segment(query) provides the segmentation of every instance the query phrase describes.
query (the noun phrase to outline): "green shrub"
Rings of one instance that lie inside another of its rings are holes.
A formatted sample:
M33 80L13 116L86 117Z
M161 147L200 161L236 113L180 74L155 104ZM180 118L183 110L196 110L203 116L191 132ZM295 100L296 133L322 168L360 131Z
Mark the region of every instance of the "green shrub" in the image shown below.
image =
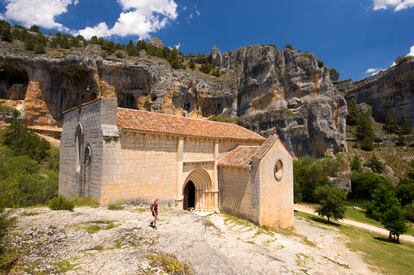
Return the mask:
M385 165L374 155L369 161L367 166L371 168L373 172L378 173L380 174L384 172L385 168Z
M27 128L24 123L15 119L7 128L4 134L4 144L8 146L13 150L16 155L26 155L33 159L37 161L41 161L48 157L49 152L50 148L50 144L46 141L37 136L34 132Z
M95 208L99 207L99 203L94 199L90 197L79 197L72 199L72 201L76 207L82 207L86 206L90 207Z
M125 58L125 56L123 52L121 51L116 51L115 55L116 57L121 59Z
M331 68L330 71L330 77L331 81L335 82L338 81L339 81L340 75L338 71L334 68Z
M403 210L400 205L397 199L396 201L391 204L390 205L381 216L381 223L386 229L390 231L389 238L399 243L399 236L404 233L408 230L406 222L407 222Z
M60 195L54 198L49 201L48 206L51 210L66 210L73 211L75 205L74 204L71 200L67 199L64 197Z
M118 204L112 204L108 205L107 209L110 210L123 210L124 208L122 205Z
M286 44L285 47L286 49L295 50L295 49L292 44Z
M305 201L308 202L317 202L317 199L314 194L316 188L319 186L330 184L329 177L334 177L348 169L348 165L343 154L338 154L334 157L327 157L322 159L316 160L310 157L305 157L294 162L294 192L295 202Z
M219 68L215 68L214 70L213 68L212 75L216 77L220 77L221 76L220 69Z
M210 118L209 119L209 120L218 122L222 122L229 123L238 124L240 122L240 118L236 117L227 117L219 115L220 116L214 116Z
M210 74L213 68L213 65L212 64L208 62L205 62L201 65L200 70L200 71L206 74Z
M16 255L10 251L5 243L7 234L13 226L15 222L15 219L9 217L9 213L7 212L0 206L0 274L3 274L4 271L6 275L12 266L12 263L17 259Z
M352 160L350 166L351 170L354 171L361 171L362 169L362 163L360 158L356 155L355 155Z
M58 184L58 171L41 171L38 163L27 156L13 156L14 152L6 147L1 147L0 152L0 199L4 202L7 207L24 207L33 205L46 203L57 194Z
M319 216L325 216L330 222L330 218L334 218L336 220L344 218L345 209L345 205L344 205L347 195L345 191L337 187L330 184L326 184L328 185L318 186L315 190L315 196L321 206L316 210Z
M372 151L374 148L374 146L372 138L371 138L367 136L366 138L365 136L361 143L361 149L365 151Z
M37 54L42 54L46 52L44 46L42 44L38 43L37 43L34 48L34 52Z

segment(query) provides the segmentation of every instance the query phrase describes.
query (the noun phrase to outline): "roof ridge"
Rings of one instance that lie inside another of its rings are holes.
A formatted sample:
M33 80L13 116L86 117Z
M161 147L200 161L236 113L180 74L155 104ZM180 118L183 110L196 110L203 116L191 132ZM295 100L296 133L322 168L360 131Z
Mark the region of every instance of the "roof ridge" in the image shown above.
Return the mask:
M215 124L219 124L234 125L239 127L243 127L239 125L234 123L227 122L213 121L203 117L202 118L190 117L180 116L172 114L167 114L158 112L146 111L148 110L133 109L121 107L116 107L119 109L120 109L143 112L158 115L167 116L177 118L181 118L191 120L203 121Z

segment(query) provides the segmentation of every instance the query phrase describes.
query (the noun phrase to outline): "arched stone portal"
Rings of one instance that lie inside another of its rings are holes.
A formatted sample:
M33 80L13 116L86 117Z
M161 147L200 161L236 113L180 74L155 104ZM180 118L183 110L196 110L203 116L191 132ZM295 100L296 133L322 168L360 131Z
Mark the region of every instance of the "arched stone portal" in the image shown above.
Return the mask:
M213 190L213 185L210 176L206 170L201 168L197 168L190 172L190 173L184 182L183 189L183 208L187 209L193 206L196 211L216 211L218 208L218 194L216 190ZM192 196L192 188L194 188L194 199Z
M193 208L194 210L195 206L195 193L196 191L194 183L192 181L188 181L184 189L184 193L183 206L184 210L187 210Z

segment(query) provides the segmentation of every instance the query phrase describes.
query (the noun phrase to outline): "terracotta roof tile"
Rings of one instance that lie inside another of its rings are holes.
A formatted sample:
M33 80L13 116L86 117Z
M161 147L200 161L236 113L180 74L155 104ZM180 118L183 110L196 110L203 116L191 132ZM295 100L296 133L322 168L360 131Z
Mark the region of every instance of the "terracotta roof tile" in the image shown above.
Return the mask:
M247 129L235 124L216 122L200 119L188 118L138 110L119 108L117 110L117 126L124 129L130 129L139 131L159 133L165 133L183 136L202 137L230 139L258 141L264 141L265 139L261 136Z
M248 168L253 160L261 160L267 153L273 145L278 139L278 135L273 135L268 138L261 146L239 146L234 149L221 158L218 165L223 167L233 167Z
M261 160L267 153L273 145L278 139L278 137L277 135L273 135L266 139L266 140L257 150L253 156L253 159Z
M238 146L223 157L219 162L218 166L232 167L249 168L250 165L253 159L253 156L259 148L259 146Z

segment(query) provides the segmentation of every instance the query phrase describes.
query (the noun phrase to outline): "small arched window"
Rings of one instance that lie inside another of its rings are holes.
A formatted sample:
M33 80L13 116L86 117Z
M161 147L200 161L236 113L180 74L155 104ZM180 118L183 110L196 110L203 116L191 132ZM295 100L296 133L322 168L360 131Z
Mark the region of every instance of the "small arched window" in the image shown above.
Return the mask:
M83 128L81 124L79 124L76 129L75 136L75 144L76 150L75 154L76 158L76 172L80 172L80 166L82 161L83 143Z
M274 176L277 181L281 181L283 176L283 164L281 160L278 160L275 165L274 170Z

